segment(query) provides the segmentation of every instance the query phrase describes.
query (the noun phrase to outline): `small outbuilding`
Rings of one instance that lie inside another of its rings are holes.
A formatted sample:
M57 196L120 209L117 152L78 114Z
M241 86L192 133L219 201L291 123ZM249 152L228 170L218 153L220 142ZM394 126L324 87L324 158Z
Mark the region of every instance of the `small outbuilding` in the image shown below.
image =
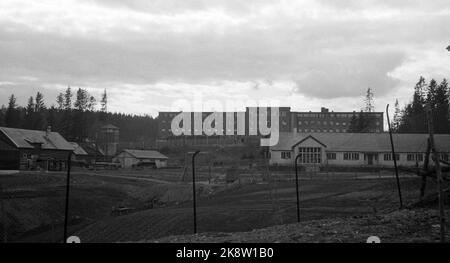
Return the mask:
M167 163L168 157L155 150L136 150L124 149L117 155L113 158L113 162L120 163L121 167L123 168L146 167L160 168L167 167Z

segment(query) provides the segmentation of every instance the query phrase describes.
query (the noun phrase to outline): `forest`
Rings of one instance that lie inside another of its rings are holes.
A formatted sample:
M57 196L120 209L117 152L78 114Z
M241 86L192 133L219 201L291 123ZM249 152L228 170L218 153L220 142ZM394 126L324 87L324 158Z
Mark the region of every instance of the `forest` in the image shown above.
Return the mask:
M121 143L132 144L143 144L152 145L157 137L158 127L158 123L156 119L151 116L145 115L137 115L108 112L108 101L106 89L99 101L86 90L81 88L75 91L69 86L64 92L59 94L52 105L48 107L43 94L39 92L34 96L29 97L27 105L24 107L16 104L17 99L13 93L9 98L9 102L7 106L3 105L0 110L0 126L29 129L44 130L51 126L52 131L58 132L70 141L75 141L79 142L88 141L95 141L100 127L106 124L111 124L117 126L120 130L120 139ZM96 110L97 106L100 106L100 110Z

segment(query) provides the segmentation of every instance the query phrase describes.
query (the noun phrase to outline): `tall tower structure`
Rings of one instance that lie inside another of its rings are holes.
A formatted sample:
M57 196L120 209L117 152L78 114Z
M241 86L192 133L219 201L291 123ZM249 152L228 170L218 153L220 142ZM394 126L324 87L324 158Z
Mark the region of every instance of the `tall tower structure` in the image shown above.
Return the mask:
M98 137L98 143L100 150L104 153L106 158L108 159L116 155L118 150L119 140L119 128L113 125L109 124L101 127L100 130Z

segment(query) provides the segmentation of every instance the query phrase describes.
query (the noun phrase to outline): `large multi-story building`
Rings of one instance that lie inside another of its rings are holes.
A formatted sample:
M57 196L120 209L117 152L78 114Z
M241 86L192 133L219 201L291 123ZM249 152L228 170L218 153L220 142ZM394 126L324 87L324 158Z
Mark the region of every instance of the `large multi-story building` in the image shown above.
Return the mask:
M223 121L224 136L208 136L202 131L198 131L198 127L194 125L194 118L201 118L202 122L213 112L190 112L192 136L174 136L171 127L172 120L181 112L160 112L158 117L159 123L159 136L160 142L167 142L171 144L236 144L245 142L245 140L260 135L258 123L259 118L260 108L256 107L247 107L246 111L238 112L221 112ZM359 132L376 133L383 132L383 112L336 112L330 111L326 108L322 108L320 112L293 112L290 107L279 107L279 132L314 133L339 133L356 132L350 128L356 122L360 116L364 116L364 129L357 131ZM268 117L266 126L271 127L271 108L267 108L267 113ZM227 127L227 116L233 116L234 127ZM245 126L245 135L237 132ZM251 113L256 113L256 118L250 118ZM201 133L203 135L193 135Z
M362 114L364 118L364 128L356 132L371 133L376 133L383 132L383 112L331 112L326 108L322 108L320 112L291 112L291 122L294 128L292 131L307 133L310 132L326 133L330 132L335 133L343 133L350 132L352 122L358 124L358 119Z

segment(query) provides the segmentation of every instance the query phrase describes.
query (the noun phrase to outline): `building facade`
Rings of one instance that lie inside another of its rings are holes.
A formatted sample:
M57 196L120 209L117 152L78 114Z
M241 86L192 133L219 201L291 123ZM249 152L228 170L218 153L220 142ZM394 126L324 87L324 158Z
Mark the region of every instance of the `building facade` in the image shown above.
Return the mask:
M217 144L221 145L226 144L240 144L253 139L254 136L261 136L258 132L258 124L260 108L256 107L247 107L245 111L239 112L220 112L223 121L222 126L225 132L223 136L207 136L204 132L200 131L202 135L182 136L174 136L171 129L172 120L181 112L160 112L158 116L159 130L159 142L171 145L179 145L186 144L190 145ZM376 133L383 132L384 123L383 120L383 112L331 112L326 108L322 108L320 112L292 112L290 107L279 107L279 131L284 132L307 133L315 132L332 133L345 133L350 131L350 127L353 121L363 115L367 128L361 132ZM213 112L190 112L191 120L201 117L202 123ZM267 108L267 126L271 128L271 108ZM198 127L195 127L194 121L191 121L191 130L193 134L198 134ZM227 117L233 117L234 127L227 127ZM239 135L239 127L244 127L245 135ZM257 118L250 118L250 112L256 113Z
M0 147L0 163L8 163L8 167L2 167L2 169L15 170L43 170L60 171L66 169L69 156L74 149L72 145L63 138L59 133L53 132L49 129L45 131L20 129L0 127Z
M289 133L280 134L280 140L278 144L270 148L270 165L279 166L293 166L295 159L299 155L298 164L308 166L342 166L393 167L393 157L391 153L391 147L389 133ZM396 155L395 157L399 166L414 166L417 164L422 165L426 156L428 134L393 134L393 138ZM437 134L435 137L435 142L439 149L441 159L448 161L450 153L450 135L444 134Z
M120 166L123 168L146 167L161 168L167 167L167 163L168 157L162 154L157 151L151 150L132 150L126 149L122 151L117 155L113 158L113 162L120 163Z

